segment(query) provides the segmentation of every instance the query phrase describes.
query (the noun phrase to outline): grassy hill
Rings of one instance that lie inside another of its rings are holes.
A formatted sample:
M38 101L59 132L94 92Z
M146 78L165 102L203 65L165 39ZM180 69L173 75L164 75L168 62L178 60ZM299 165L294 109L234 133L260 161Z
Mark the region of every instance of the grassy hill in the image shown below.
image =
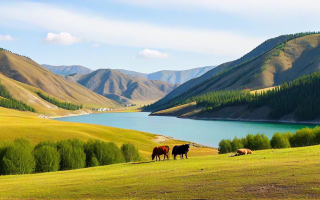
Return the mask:
M122 73L115 70L107 69L100 69L82 77L78 82L82 85L93 91L106 97L117 101L126 102L146 102L155 101L163 97L171 91L176 87L176 85L161 81L156 81L134 76L127 75Z
M150 107L150 110L155 111L167 108L171 106L175 106L175 102L185 100L191 97L207 93L213 91L224 90L247 89L253 90L277 86L287 81L293 80L303 75L309 74L320 69L320 60L319 53L320 49L318 48L320 35L318 34L302 35L303 36L298 35L285 42L289 37L285 37L280 40L275 38L269 41L272 43L264 43L242 58L239 59L230 63L223 64L217 67L196 79L190 81L180 86L165 97ZM261 54L257 52L261 52L261 48L264 49Z
M158 145L157 141L163 141L164 143L172 148L174 144L181 144L186 142L184 141L180 141L169 138L164 138L164 140L159 140L157 135L143 132L110 127L79 123L74 123L57 121L49 119L45 119L39 118L37 114L26 112L17 111L0 107L0 141L10 140L11 141L17 138L28 138L35 144L41 141L47 140L51 140L55 141L63 139L74 138L79 138L85 141L92 139L97 139L105 141L111 141L120 146L124 143L130 142L138 148L145 159L149 159L153 148ZM198 146L199 147L192 147L194 155L205 155L217 153L217 150Z
M0 193L2 198L23 198L36 199L40 198L61 199L98 199L102 198L113 199L300 199L318 199L320 194L319 180L320 176L318 172L320 151L320 146L312 146L310 147L254 151L252 155L231 157L227 154L198 157L191 157L187 160L171 160L163 162L147 162L136 164L132 163L82 169L70 171L64 171L29 175L7 176L0 177Z
M3 85L7 88L14 98L21 100L28 104L32 104L36 107L41 108L38 110L44 111L47 109L52 109L52 105L48 104L48 103L38 99L34 94L35 90L40 90L62 101L70 102L78 105L82 104L86 107L115 107L119 105L112 100L108 99L89 90L79 84L70 82L64 78L54 74L41 66L29 58L17 55L4 50L0 51L0 78ZM51 111L55 113L55 108Z

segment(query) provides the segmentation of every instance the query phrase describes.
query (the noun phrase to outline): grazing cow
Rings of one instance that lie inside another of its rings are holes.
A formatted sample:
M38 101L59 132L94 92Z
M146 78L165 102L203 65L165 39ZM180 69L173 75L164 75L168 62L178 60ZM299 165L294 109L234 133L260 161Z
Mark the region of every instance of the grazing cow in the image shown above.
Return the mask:
M169 159L169 155L168 157L169 151L169 146L162 146L158 147L156 147L153 149L152 158L153 161L156 156L156 162L158 159L158 157L160 162L160 155L164 154L164 161L166 156L168 161Z
M249 149L244 148L242 149L238 149L237 152L239 155L243 155L252 154L252 151Z
M175 161L176 159L176 155L180 155L180 159L181 157L183 160L183 155L185 155L186 157L186 159L188 159L187 156L187 154L189 150L190 146L189 148L189 144L183 144L185 145L175 146L174 147L172 151L172 156L173 154Z

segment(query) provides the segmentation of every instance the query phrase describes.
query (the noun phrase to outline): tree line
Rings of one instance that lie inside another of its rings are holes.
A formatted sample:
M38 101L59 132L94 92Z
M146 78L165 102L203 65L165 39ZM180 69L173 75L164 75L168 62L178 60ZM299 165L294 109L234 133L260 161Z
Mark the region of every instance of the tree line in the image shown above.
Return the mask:
M1 79L0 82L0 106L2 107L19 110L21 111L25 111L36 112L36 110L32 107L26 104L21 101L17 100L12 97L7 89L2 85L1 84Z
M312 129L307 127L303 129L298 130L293 135L291 132L285 133L277 133L273 134L273 136L271 140L263 134L258 134L254 135L249 133L246 137L240 138L235 137L233 140L228 139L224 139L219 142L219 154L234 152L241 148L247 148L253 150L260 150L274 148L282 148L299 147L315 145L320 145L320 128L318 126Z
M294 119L300 121L315 120L320 114L320 94L318 90L320 86L320 72L315 72L311 74L303 76L290 82L286 82L279 87L276 87L268 91L263 91L260 93L251 94L248 92L244 94L240 92L221 92L224 93L229 93L234 94L234 96L219 102L215 101L210 97L218 95L214 92L201 97L205 97L199 101L198 106L205 106L203 112L211 112L220 109L224 107L242 105L248 105L249 109L253 109L264 106L270 106L272 109L269 117L272 119L278 119L290 113L294 113Z
M56 99L51 97L48 95L44 95L43 93L39 92L37 92L38 96L47 101L61 108L68 110L78 110L83 108L83 105L79 105L73 104L69 102L62 102Z
M90 140L87 142L77 139L62 140L57 142L49 141L45 141L41 142L34 147L29 139L17 139L12 142L5 142L0 147L0 175L28 174L35 172L39 173L44 172L51 172L61 170L68 170L106 165L127 162L140 161L141 159L137 148L131 144L123 144L120 148L112 142L106 142L98 140Z

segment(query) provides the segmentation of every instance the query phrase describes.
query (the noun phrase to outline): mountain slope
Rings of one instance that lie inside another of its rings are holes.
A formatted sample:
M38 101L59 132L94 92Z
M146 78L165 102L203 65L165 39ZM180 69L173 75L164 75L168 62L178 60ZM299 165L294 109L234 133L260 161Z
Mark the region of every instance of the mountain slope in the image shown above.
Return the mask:
M78 74L83 75L91 73L93 70L90 69L79 65L61 66L56 66L44 64L42 64L42 66L54 73L58 75L63 75Z
M212 78L217 74L221 73L226 70L230 69L237 66L249 61L262 55L274 48L280 44L288 40L296 37L301 34L292 34L288 35L284 35L267 40L248 53L242 57L234 61L228 62L221 64L201 76L197 78L192 79L181 85L177 88L174 90L164 98L157 102L155 106L160 106L161 104L165 104L172 99L176 97L185 93L192 88L195 88L201 85L206 81Z
M154 101L159 99L163 97L175 88L177 86L172 84L160 81L149 80L144 78L136 77L124 74L121 73L115 70L107 69L100 69L82 77L78 82L82 85L95 92L117 101L128 102L139 102Z
M118 71L125 74L141 77L146 78L150 80L158 80L163 81L174 84L181 84L186 82L190 80L191 79L198 77L202 75L208 71L214 68L216 66L207 66L205 67L197 68L186 70L179 71L165 70L160 71L148 74L131 71L119 69L115 69Z
M319 70L320 58L319 40L320 36L319 34L312 34L293 39L259 56L257 56L235 66L228 65L227 69L222 70L218 73L212 73L224 67L226 65L222 65L208 72L202 76L196 79L194 79L180 86L164 98L154 104L152 110L157 110L162 109L166 106L174 102L186 100L191 97L207 93L212 91L223 90L250 89L258 89L275 86L279 85L287 81L290 81L306 74Z
M7 77L34 87L35 90L39 89L46 93L51 95L60 100L70 102L76 104L82 104L86 107L94 107L98 106L111 107L116 107L117 103L113 101L95 93L91 91L77 83L72 83L63 78L59 76L54 74L48 70L44 68L32 60L28 58L11 53L7 51L2 50L0 53L0 73ZM15 93L20 94L16 92L16 88L14 88L9 84L10 80L8 78L8 83L5 87L12 87L9 89L10 93Z

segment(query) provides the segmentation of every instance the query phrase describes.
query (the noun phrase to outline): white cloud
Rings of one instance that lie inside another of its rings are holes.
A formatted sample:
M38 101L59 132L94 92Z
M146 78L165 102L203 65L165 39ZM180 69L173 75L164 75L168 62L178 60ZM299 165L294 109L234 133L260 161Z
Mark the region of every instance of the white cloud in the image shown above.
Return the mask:
M134 58L146 59L153 58L168 58L168 54L160 52L156 50L145 49L142 51L140 51L138 55L133 57Z
M54 44L69 45L81 42L81 39L78 37L72 36L70 33L62 32L58 34L50 33L48 33L46 38L44 39L46 43Z
M1 35L0 33L0 41L9 41L13 40L12 36L8 35Z
M80 36L87 41L99 42L101 44L119 45L137 47L143 47L180 50L185 51L205 53L213 54L217 56L229 56L236 57L241 56L251 50L265 39L239 34L241 33L213 30L206 30L182 28L176 28L160 26L156 26L152 24L129 22L99 17L92 14L88 15L47 4L35 3L23 3L11 3L1 5L0 10L1 15L0 20L0 24L10 23L11 24L17 24L21 27L57 32L62 30Z
M99 47L101 45L97 44L93 44L93 45L90 46L92 47Z

